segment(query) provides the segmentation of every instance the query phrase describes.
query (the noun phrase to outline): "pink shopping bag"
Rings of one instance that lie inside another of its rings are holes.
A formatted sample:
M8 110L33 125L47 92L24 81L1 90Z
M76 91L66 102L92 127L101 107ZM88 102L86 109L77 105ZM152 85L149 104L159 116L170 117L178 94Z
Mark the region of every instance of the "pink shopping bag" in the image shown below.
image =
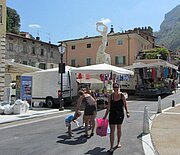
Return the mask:
M108 123L108 119L98 118L96 119L97 125L96 130L96 134L100 136L106 136L107 135Z

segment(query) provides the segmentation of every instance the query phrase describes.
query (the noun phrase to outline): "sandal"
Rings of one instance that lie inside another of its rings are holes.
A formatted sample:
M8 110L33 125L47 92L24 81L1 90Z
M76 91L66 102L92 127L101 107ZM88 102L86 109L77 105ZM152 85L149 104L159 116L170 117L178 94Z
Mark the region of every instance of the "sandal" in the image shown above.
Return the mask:
M111 149L107 151L107 152L112 154L114 151L114 149Z
M84 137L88 138L86 137L90 136L88 134L84 134Z
M91 132L90 137L94 136L94 133L92 133Z
M122 146L123 145L120 144L116 145L116 148L121 148Z

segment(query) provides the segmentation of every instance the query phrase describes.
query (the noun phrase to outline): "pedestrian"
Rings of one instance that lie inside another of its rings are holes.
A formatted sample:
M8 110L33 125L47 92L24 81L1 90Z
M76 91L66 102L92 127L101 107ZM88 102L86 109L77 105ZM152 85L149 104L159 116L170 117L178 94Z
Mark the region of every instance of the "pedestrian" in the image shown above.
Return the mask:
M88 131L88 127L89 123L89 121L92 126L91 128L91 132L90 136L93 136L94 134L95 124L95 120L97 112L97 104L95 99L89 94L85 92L81 91L79 91L79 94L80 96L77 103L76 111L78 111L80 108L81 104L84 104L84 114L85 130L85 135L83 136L88 137L89 137Z
M87 86L85 92L89 94L96 100L96 96L94 92L95 91L93 91L88 87Z
M173 80L171 84L171 88L173 92L174 91L175 94L176 92L176 83L174 79Z
M85 90L85 93L87 93L90 95L96 100L96 96L95 93L87 86ZM92 128L92 124L91 124L92 122L90 120L89 125L88 125L90 129ZM85 121L84 121L84 115L83 115L83 126L85 126L84 124L85 124ZM91 119L90 119L91 120Z
M77 123L76 124L78 127L79 125L79 121L78 123L77 118L81 116L81 112L80 111L76 111L78 112L75 112L75 114L68 115L65 119L65 124L67 128L68 126L68 132L67 130L68 136L73 137L73 133L71 129L71 122Z
M115 148L120 148L121 146L120 141L122 132L121 130L121 126L123 122L124 116L124 107L126 111L126 116L129 117L130 117L130 115L128 111L127 103L125 97L121 91L120 93L119 85L118 83L114 83L113 86L113 92L108 98L108 105L105 113L103 118L105 119L109 112L109 117L110 135L110 149L108 151L109 153L113 153L114 149L113 144L114 146L114 137L115 127L117 127L117 146L116 144Z

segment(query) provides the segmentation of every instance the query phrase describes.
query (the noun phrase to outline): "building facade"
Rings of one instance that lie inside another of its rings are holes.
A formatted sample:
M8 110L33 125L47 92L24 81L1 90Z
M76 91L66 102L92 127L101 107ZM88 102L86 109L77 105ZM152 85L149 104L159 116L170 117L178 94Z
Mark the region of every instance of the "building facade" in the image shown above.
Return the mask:
M6 0L1 0L0 3L0 101L3 101L4 100L4 96L5 80L5 44L6 28Z
M106 48L106 53L110 54L111 58L111 64L119 67L124 66L132 65L138 57L138 53L141 52L146 49L150 49L154 47L154 41L155 37L153 35L153 31L151 27L146 28L146 27L142 28L135 28L134 30L130 30L120 33L121 32L115 33L114 32L113 28L111 28L111 30L109 34L108 35L108 42ZM64 57L64 61L65 61L67 65L78 67L79 66L83 66L96 64L96 57L97 51L100 45L101 45L102 37L100 36L90 37L86 36L86 37L78 39L71 40L67 40L63 41L65 42L67 46L67 50Z
M59 62L60 62L60 52L59 54L58 49L57 45L51 44L50 42L48 43L40 41L40 37L36 37L36 39L32 39L28 33L23 33L23 35L19 35L10 33L6 33L6 54L5 58L8 59L15 59L12 61L19 63L36 67L43 69L47 69L57 67Z

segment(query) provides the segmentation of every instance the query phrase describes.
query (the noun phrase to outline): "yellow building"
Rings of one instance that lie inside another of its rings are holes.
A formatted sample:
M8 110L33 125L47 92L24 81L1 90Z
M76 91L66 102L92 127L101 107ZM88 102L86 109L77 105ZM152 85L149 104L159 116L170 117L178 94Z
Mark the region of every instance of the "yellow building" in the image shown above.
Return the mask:
M108 40L105 52L111 55L111 64L117 66L125 66L132 65L138 58L138 54L144 50L154 48L154 40L153 31L151 27L145 27L141 28L135 28L134 30L130 30L120 33L121 32L115 33L114 32L113 28L111 28L111 32L108 35ZM67 65L74 66L83 66L96 64L96 57L97 51L99 47L101 44L102 38L101 36L97 36L91 37L86 36L86 37L78 39L68 40L63 41L65 42L67 46L67 50L64 56L64 61L65 61Z
M6 0L1 0L0 3L0 101L2 101L4 97L4 93L5 81L5 45L6 29Z

